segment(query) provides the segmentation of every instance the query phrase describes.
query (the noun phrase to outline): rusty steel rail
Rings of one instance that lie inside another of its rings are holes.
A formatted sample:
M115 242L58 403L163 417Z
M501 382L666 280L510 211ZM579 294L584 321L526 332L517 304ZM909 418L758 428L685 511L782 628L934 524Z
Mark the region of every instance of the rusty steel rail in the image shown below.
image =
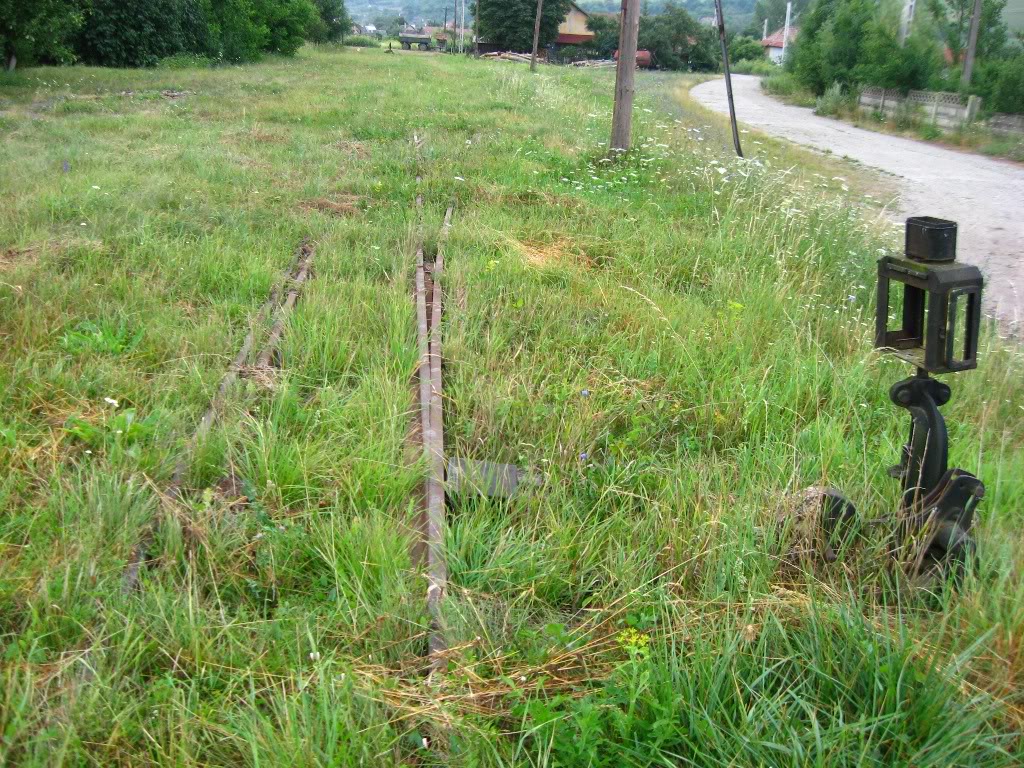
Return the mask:
M267 341L256 362L256 368L268 367L283 335L288 316L295 305L301 292L303 286L310 275L314 251L308 242L304 242L300 249L301 256L298 271L293 280L285 301L276 313L274 323Z
M166 498L175 501L180 500L189 465L189 458L214 424L234 383L242 376L246 363L254 347L259 330L271 312L274 322L269 339L260 355L258 363L266 357L266 366L282 335L287 314L296 302L302 285L308 277L314 252L308 240L304 240L297 253L297 260L290 269L283 283L292 283L283 305L280 300L282 284L276 284L253 320L238 352L223 375L215 393L182 454L176 463L170 483L164 493ZM149 559L149 553L156 531L156 522L152 519L141 534L122 577L122 592L128 594L138 590L142 568Z
M435 258L429 262L425 255L423 225L423 194L418 189L415 199L417 240L414 291L417 330L418 362L416 373L418 397L418 415L421 455L427 474L420 502L419 541L415 542L416 549L424 549L427 580L427 607L432 621L428 641L430 671L435 672L444 669L447 646L443 625L442 606L446 593L448 572L443 550L445 527L445 467L442 374L442 333L443 291L441 282L444 260L444 246L451 224L453 206L447 209L439 237ZM423 141L414 136L415 147L418 151ZM419 174L416 178L417 188L423 181Z
M417 301L417 308L422 303L427 311L427 339L420 343L421 356L426 347L426 356L420 360L421 399L426 393L426 399L421 402L421 412L427 416L427 427L424 433L424 457L429 470L426 488L426 521L428 584L427 603L435 626L429 641L432 669L440 669L444 663L443 654L447 647L441 627L441 607L447 588L447 567L443 551L446 512L445 507L445 461L443 413L442 366L442 332L443 292L441 280L444 261L443 244L449 230L453 211L451 206L447 211L433 264L419 266L417 271L422 273L423 295Z

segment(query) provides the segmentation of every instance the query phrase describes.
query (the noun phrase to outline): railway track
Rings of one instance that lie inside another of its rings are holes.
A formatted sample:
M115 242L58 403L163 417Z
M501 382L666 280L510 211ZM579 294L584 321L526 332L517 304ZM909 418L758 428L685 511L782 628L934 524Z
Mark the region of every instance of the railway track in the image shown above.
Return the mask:
M253 320L240 348L223 375L213 396L176 464L169 484L164 491L164 497L174 503L183 497L185 483L193 454L205 438L221 413L234 385L247 374L249 361L257 341L269 320L271 324L266 340L255 360L253 370L263 370L277 362L275 358L289 316L300 296L303 287L311 275L315 249L308 240L304 240L297 251L295 259L284 279L275 285ZM143 567L152 560L150 554L157 531L157 519L150 520L141 533L122 576L121 592L129 594L140 589Z
M446 668L448 645L445 635L443 605L447 590L448 573L444 553L446 513L446 465L443 416L443 345L442 322L444 307L443 275L445 264L445 248L455 208L448 206L436 238L437 247L432 255L425 249L423 178L418 174L415 201L416 241L413 297L417 330L418 360L414 373L416 457L425 470L418 506L417 534L414 541L414 560L423 565L427 579L426 604L431 621L428 633L428 667L431 675ZM162 497L173 504L185 497L187 476L195 453L220 417L237 382L279 364L278 350L290 317L311 274L316 249L306 240L299 246L293 264L255 315L239 349L225 371L209 403L179 457ZM122 575L122 593L129 594L140 591L143 570L154 561L152 551L158 529L158 518L154 515L141 532ZM422 143L420 137L413 137L418 154ZM256 347L262 337L264 345Z

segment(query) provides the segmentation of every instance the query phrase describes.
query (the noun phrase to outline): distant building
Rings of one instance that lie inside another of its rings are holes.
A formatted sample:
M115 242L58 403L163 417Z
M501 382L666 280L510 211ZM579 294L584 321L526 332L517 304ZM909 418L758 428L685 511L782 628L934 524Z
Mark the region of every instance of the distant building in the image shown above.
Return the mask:
M784 28L780 28L767 37L762 39L761 44L770 60L776 63L782 63L784 44ZM791 26L789 30L788 43L792 44L797 38L799 31L798 27Z
M555 45L581 45L592 41L597 35L589 29L587 22L589 14L574 3L570 3L570 8L565 18L558 28L558 35L555 41Z
M434 39L441 48L446 48L450 38L448 27L434 26L427 25L423 27L423 34L427 35Z

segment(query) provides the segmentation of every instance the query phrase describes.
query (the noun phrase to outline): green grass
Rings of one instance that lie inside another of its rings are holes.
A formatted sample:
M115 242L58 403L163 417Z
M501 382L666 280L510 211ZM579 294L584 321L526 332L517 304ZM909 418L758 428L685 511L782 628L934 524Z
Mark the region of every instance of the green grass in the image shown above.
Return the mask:
M775 522L789 493L822 482L845 488L868 521L891 512L899 494L887 472L905 438L905 422L886 392L908 369L870 351L874 261L899 235L876 221L876 206L835 176L840 165L747 137L751 162L733 160L722 124L678 99L681 77L641 76L634 152L616 164L606 160L612 74L467 61L461 57L307 48L296 58L240 68L137 71L34 69L0 80L0 463L0 762L15 765L390 765L1009 766L1021 764L1024 590L1020 576L1024 449L1022 352L988 334L980 370L953 378L949 417L954 462L980 472L988 487L978 534L982 560L961 591L936 601L915 593L879 560L880 537L870 532L835 565L787 563ZM416 352L412 295L415 173L422 172L428 249L450 200L458 203L445 258L446 433L450 455L520 463L544 481L511 502L460 499L450 509L445 545L451 579L444 620L452 650L448 671L427 680L425 578L409 556L413 493L424 474L406 449ZM317 243L315 273L288 325L279 374L234 388L222 419L194 456L182 504L161 498L179 456L257 310L305 236ZM156 561L137 596L121 594L121 573L149 520L157 520Z

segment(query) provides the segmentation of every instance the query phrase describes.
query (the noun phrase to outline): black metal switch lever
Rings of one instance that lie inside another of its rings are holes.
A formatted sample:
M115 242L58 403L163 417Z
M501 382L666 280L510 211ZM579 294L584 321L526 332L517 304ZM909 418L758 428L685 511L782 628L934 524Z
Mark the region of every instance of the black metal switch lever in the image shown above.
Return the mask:
M980 332L980 313L983 278L978 268L956 262L957 223L932 217L910 217L906 223L904 258L886 256L879 260L875 347L917 366L917 374L895 384L889 392L892 402L910 413L910 430L898 464L889 473L901 481L903 490L890 553L907 565L912 578L931 581L952 577L956 583L976 549L971 534L977 506L986 491L981 480L963 469L948 467L949 439L945 421L939 409L951 400L951 387L930 375L975 369ZM853 521L853 505L835 491L822 497L820 516L822 528L848 527ZM902 285L902 300L897 308L900 324L895 330L889 326L890 298L898 285Z

